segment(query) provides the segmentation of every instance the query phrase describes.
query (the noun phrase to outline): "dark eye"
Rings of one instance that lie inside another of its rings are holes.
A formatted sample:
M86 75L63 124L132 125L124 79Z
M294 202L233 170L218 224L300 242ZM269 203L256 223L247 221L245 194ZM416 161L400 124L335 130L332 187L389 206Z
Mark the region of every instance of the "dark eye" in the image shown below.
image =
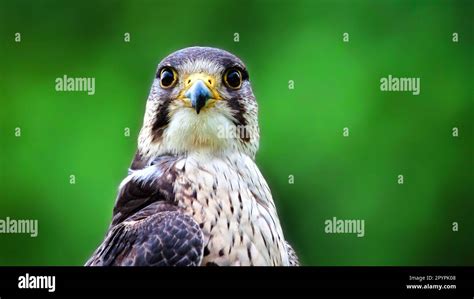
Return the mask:
M166 67L162 69L160 75L160 84L162 88L168 88L172 86L173 86L176 81L177 78L176 73L173 68L168 67Z
M233 89L237 89L241 87L242 81L242 76L241 72L238 69L232 68L225 72L224 79L225 84L229 87Z

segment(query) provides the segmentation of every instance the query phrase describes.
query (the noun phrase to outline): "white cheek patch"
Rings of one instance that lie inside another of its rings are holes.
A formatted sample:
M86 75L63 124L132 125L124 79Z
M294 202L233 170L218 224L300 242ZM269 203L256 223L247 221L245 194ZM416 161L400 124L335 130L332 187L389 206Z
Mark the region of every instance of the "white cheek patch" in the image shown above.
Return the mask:
M175 152L186 151L195 148L208 148L211 150L217 150L224 151L231 146L229 139L221 134L230 128L233 124L226 116L212 109L201 111L199 115L192 109L178 109L171 117L167 128L164 132L164 139L162 144L166 146L170 152Z

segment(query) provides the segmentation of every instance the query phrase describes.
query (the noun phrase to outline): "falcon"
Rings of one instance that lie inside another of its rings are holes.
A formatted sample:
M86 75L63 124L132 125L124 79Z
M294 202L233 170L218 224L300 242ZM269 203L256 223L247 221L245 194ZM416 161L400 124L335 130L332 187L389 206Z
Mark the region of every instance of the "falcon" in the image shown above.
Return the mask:
M121 182L113 213L113 219L103 242L87 262L85 266L299 266L297 255L284 237L270 189L255 162L255 156L259 146L258 107L249 79L249 74L245 65L238 57L221 49L206 47L190 47L172 53L159 63L147 102L143 125L138 138L138 148L126 178Z

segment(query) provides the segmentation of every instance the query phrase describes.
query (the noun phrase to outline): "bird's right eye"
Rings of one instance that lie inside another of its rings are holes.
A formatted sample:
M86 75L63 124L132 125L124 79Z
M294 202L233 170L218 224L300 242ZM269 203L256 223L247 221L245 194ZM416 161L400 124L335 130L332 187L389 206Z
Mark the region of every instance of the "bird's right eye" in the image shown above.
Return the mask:
M176 71L173 69L169 67L166 67L162 69L160 73L160 86L163 88L169 88L173 86L176 83L177 79Z

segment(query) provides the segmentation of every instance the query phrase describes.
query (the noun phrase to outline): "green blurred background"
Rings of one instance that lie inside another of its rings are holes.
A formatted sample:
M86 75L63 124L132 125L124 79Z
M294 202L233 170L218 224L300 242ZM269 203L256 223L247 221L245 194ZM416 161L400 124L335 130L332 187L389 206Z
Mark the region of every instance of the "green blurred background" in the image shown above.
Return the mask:
M261 145L257 161L272 190L286 236L296 249L304 265L474 265L473 142L473 1L361 1L177 1L73 1L0 1L1 68L0 98L1 149L0 156L0 218L39 219L39 236L0 234L0 265L82 265L102 240L109 224L118 185L125 176L136 147L136 139L141 125L145 103L157 63L170 52L191 45L216 46L233 52L246 62L260 107ZM418 97L406 92L380 92L379 79L390 74L399 77L421 77L421 93ZM84 92L55 92L55 79L65 74L71 77L96 77L96 94L90 97ZM365 220L365 237L324 233L324 220L333 218ZM350 33L350 43L342 43L343 32ZM21 32L22 43L14 43L15 32ZM350 137L342 137L343 127L350 127ZM452 43L452 32L459 33L459 43ZM452 137L452 127L459 127L459 138ZM123 42L125 32L131 33L131 43ZM295 80L295 90L288 90L288 80ZM15 127L21 127L22 137L14 137ZM405 184L397 184L398 174L404 174ZM459 232L452 232L452 222L459 222ZM70 174L76 175L76 185L69 184ZM240 34L240 43L233 42L235 32ZM295 184L288 184L288 175L294 175ZM130 137L123 136L126 127L132 132Z

